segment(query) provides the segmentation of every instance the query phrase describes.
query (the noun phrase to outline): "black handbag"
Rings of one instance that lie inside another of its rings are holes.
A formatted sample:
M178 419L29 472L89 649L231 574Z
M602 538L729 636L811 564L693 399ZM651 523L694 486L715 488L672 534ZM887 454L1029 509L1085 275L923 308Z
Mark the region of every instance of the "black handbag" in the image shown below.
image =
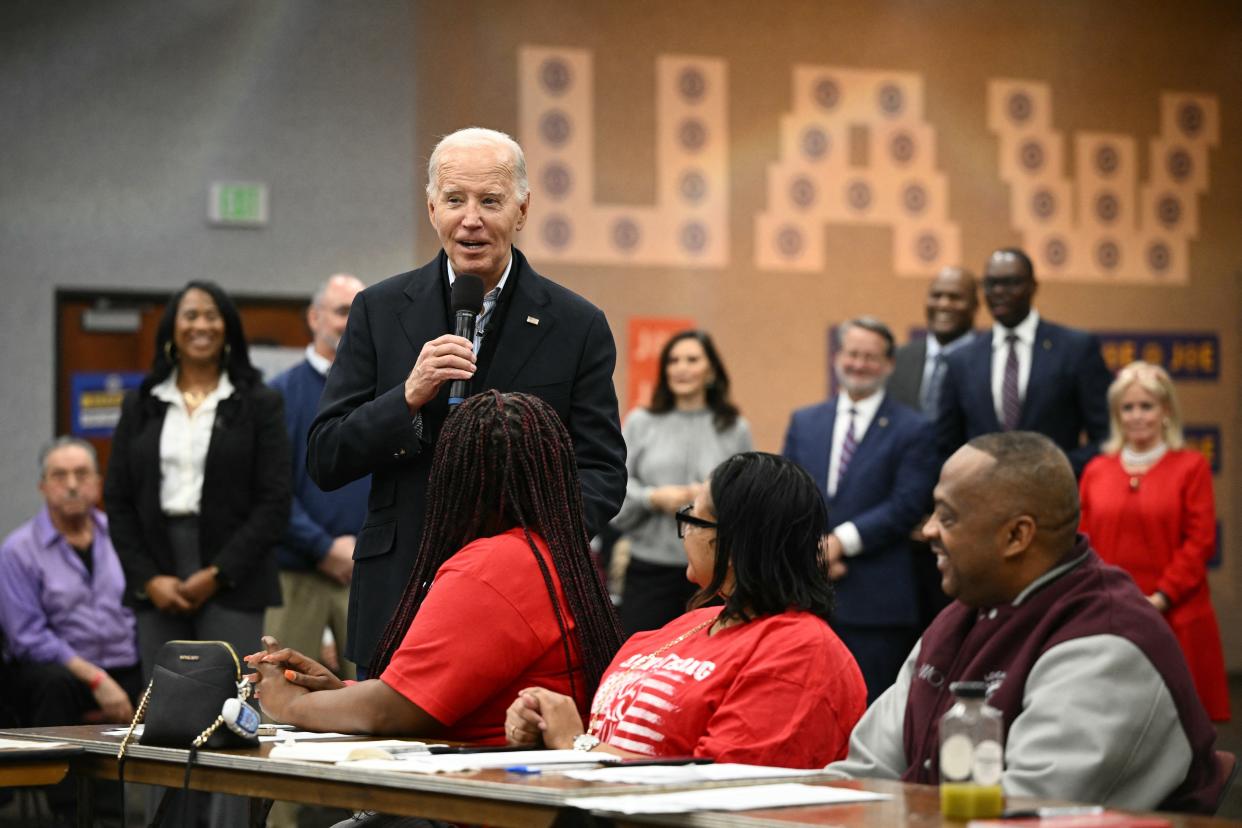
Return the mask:
M164 644L157 655L150 682L140 700L132 722L118 752L118 775L123 786L125 755L138 724L143 724L143 731L137 742L142 745L189 749L183 788L188 790L191 771L199 748L221 748L259 745L257 737L242 736L226 725L222 712L226 701L234 697L244 702L250 697L252 684L243 678L240 658L229 643L221 641L195 641L173 640ZM161 823L173 789L167 792L151 824Z
M257 739L246 739L224 726L221 714L225 700L234 697L244 701L250 696L251 684L243 679L240 659L229 643L221 641L174 641L166 642L158 653L150 682L140 702L133 724L144 723L143 733L138 740L139 744L181 748L217 748L258 744Z

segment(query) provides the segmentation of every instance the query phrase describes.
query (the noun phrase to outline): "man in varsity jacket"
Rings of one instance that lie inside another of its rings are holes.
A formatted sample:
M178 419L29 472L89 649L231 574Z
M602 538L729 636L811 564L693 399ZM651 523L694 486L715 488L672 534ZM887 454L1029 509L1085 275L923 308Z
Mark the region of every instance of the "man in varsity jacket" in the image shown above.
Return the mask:
M982 680L989 685L988 703L1002 713L1005 726L1003 789L1006 796L1031 796L1104 804L1117 808L1212 813L1225 780L1213 753L1214 734L1171 630L1124 572L1101 562L1077 530L1079 507L1074 473L1066 457L1046 436L1013 430L976 437L946 462L934 493L935 509L925 528L947 595L955 599L932 623L908 657L895 684L874 703L853 731L848 757L828 767L843 776L886 778L933 784L938 781L938 724L952 702L951 683Z

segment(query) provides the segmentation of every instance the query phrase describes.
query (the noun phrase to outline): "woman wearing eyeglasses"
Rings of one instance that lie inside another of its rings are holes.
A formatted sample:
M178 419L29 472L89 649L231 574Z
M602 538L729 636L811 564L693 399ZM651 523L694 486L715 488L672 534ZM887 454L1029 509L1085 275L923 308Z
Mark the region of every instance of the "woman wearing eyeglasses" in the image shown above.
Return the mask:
M630 539L630 557L619 615L626 634L658 628L684 612L695 588L685 580L686 556L673 531L673 514L694 499L711 469L727 457L753 448L749 426L729 397L729 377L708 333L691 329L675 334L665 345L659 357L660 373L649 407L636 409L627 416L623 429L627 450L628 483L624 503L611 525Z
M720 463L690 507L675 514L687 561L685 575L698 589L689 611L657 630L634 635L622 647L604 673L585 726L572 698L539 688L524 689L507 711L506 732L510 743L606 752L626 757L699 756L721 761L801 768L819 767L846 754L849 735L866 706L866 688L855 660L828 625L833 590L820 563L817 546L826 524L826 511L815 481L795 463L769 453L747 452ZM703 606L715 598L724 606Z

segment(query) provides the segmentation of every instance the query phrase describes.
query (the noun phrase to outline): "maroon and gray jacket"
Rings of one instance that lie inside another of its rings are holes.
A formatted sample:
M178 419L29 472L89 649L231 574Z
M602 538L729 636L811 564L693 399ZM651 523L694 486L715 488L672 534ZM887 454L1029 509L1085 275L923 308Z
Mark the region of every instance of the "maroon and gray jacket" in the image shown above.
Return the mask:
M938 723L952 701L949 685L956 681L986 681L991 687L988 703L1002 712L1006 728L1004 793L1101 803L1117 807L1211 813L1224 783L1213 753L1215 733L1197 696L1186 664L1171 630L1124 572L1101 562L1081 535L1064 562L1036 580L1010 604L976 610L956 601L934 620L904 666L896 684L870 708L853 734L848 758L829 767L847 776L879 776L933 784L938 780Z

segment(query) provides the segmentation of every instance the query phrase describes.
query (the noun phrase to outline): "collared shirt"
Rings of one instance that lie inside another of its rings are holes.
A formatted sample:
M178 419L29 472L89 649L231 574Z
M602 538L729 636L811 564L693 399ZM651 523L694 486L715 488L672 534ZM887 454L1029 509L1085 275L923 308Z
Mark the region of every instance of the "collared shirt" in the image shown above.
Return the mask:
M1003 388L1005 365L1008 353L1008 337L1011 333L1016 336L1015 349L1018 362L1018 383L1019 399L1023 401L1026 399L1036 333L1040 318L1038 312L1032 308L1026 318L1011 330L998 323L994 323L992 335L991 385L994 406L998 420L1004 423L1003 400Z
M332 361L319 354L312 343L306 347L305 355L307 361L314 370L321 376L326 376L332 364Z
M6 652L15 659L36 663L64 663L76 655L102 668L129 667L138 662L133 613L121 604L126 583L121 566L109 537L106 516L98 510L92 510L93 536L92 546L93 570L89 575L84 564L52 522L46 506L36 516L9 535L0 548L0 624L6 637Z
M854 425L854 439L859 446L885 397L885 390L881 389L863 400L853 401L845 390L838 393L837 409L833 432L828 478L828 492L830 498L835 496L840 482L839 465L841 450L850 421L850 407L855 408ZM841 542L846 555L856 555L864 551L860 534L852 522L847 522L832 528L832 532Z
M943 346L936 337L929 332L926 338L926 352L920 389L924 389L924 395L931 384L935 375L937 359L941 354L945 358L969 344L974 338L976 334L972 331L968 331ZM935 412L929 412L929 416L934 416Z
M483 338L495 307L506 283L513 264L513 257L511 253L505 269L496 287L486 293L484 297L481 311L478 315L473 343L476 355L481 350ZM456 278L456 275L450 260L446 260L450 289Z
M226 373L222 372L217 386L191 414L176 384L178 373L175 369L167 379L151 389L152 396L168 403L160 438L160 466L161 472L160 495L161 508L165 514L181 516L199 514L200 508L205 462L219 401L232 395L234 389Z

